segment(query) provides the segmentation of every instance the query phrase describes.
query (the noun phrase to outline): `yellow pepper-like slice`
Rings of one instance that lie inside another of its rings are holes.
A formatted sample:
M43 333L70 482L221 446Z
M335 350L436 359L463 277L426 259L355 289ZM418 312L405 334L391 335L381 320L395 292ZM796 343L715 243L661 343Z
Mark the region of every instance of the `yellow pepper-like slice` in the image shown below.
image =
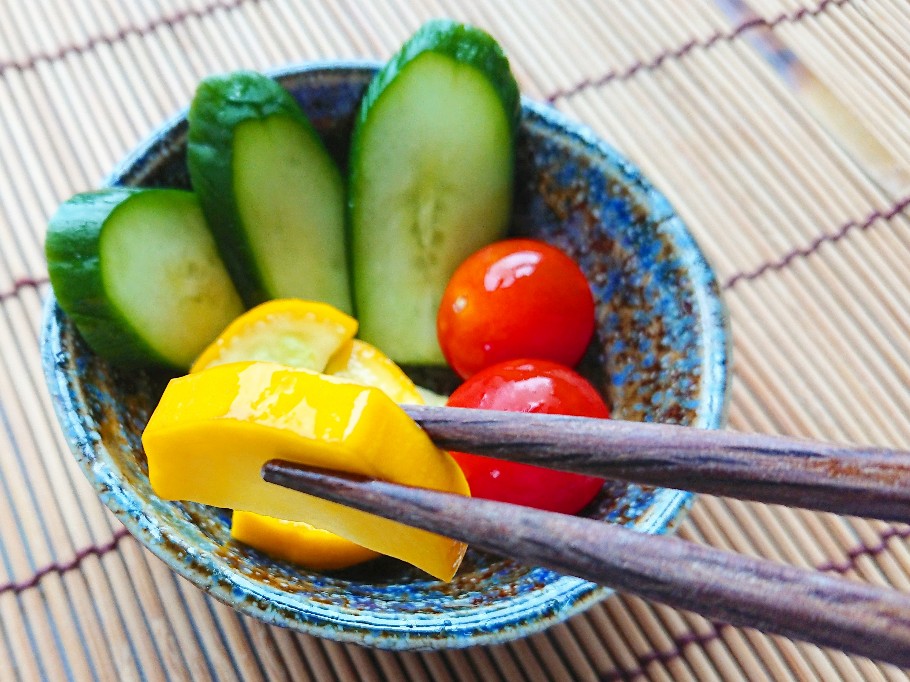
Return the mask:
M266 360L322 372L329 359L349 347L358 325L354 319L323 303L294 299L285 299L268 302L253 308L235 321L207 348L192 367L191 372L232 361ZM280 559L291 561L316 570L340 569L375 558L377 553L304 522L290 522L236 509L232 518L231 537ZM396 383L389 386L395 390L399 387Z
M415 385L398 365L375 347L360 340L354 339L340 348L330 360L324 371L328 375L358 384L380 388L397 404L423 404L423 400Z
M256 548L275 558L291 562L315 570L336 570L346 568L377 557L378 553L368 549L330 532L316 528L305 522L278 519L251 512L238 510L232 515L231 534L232 538Z
M317 570L332 570L344 568L375 558L377 553L326 531L318 529L307 523L282 520L246 511L235 510L232 518L231 537L267 553L273 557L293 562ZM381 389L396 403L421 404L423 399L412 381L395 363L376 348L364 342L355 339L348 342L334 354L325 369L325 373L344 380Z
M358 325L355 319L325 303L295 299L279 299L267 302L253 308L234 320L202 353L192 366L191 373L222 364L254 360L276 362L321 372L332 356L356 334Z
M421 397L411 380L389 359L377 349L357 340L348 340L356 331L356 321L325 304L301 300L288 299L268 302L249 311L227 328L196 361L191 372L232 361L263 359L330 374L358 383L382 389L398 403L420 403ZM378 554L350 541L301 521L288 521L241 510L234 510L230 537L279 558L318 570L331 570L344 568L375 558Z
M381 390L332 379L324 375L270 363L253 362L224 365L170 381L143 435L152 487L162 498L194 501L294 521L305 521L368 548L406 561L445 581L452 579L466 548L462 543L268 483L260 478L260 468L269 459L280 458L305 464L467 495L470 490L456 461L433 445L426 434Z

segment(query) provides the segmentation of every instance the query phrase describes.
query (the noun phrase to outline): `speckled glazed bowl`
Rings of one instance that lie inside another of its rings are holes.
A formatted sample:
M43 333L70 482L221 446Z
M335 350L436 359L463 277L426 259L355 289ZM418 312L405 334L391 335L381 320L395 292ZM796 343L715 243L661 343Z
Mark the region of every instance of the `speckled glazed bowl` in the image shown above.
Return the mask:
M193 503L162 502L150 489L140 435L168 377L116 370L93 355L52 299L48 300L42 346L46 376L64 432L81 467L105 503L143 544L181 575L237 610L271 623L333 639L392 649L441 648L500 642L536 632L593 604L611 591L583 580L472 551L452 583L444 584L388 558L335 574L314 573L271 558L229 540L230 512ZM597 297L598 333L581 368L606 395L617 418L721 427L725 417L728 351L726 318L713 273L692 238L665 199L648 184L639 171L590 132L548 108L525 101L519 137L513 233L547 239L573 256L587 274ZM355 109L376 65L333 63L290 68L274 74L299 101L342 164ZM690 493L610 482L585 514L654 534L671 532L693 501ZM182 115L156 134L114 172L110 184L189 187L185 161L186 121ZM417 379L444 389L445 377L425 372Z

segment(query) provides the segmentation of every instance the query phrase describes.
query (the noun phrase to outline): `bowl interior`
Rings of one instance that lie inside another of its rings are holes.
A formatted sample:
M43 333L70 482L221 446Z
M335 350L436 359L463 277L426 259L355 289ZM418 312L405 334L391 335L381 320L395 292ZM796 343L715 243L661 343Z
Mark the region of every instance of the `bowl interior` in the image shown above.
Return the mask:
M119 370L95 357L51 298L46 313L43 346L46 375L64 431L84 471L105 502L135 536L179 573L230 605L266 621L331 638L389 648L440 648L503 641L544 628L610 593L603 587L472 550L452 584L441 583L399 562L385 558L348 571L318 574L273 559L229 540L230 512L197 504L162 502L150 490L140 436L169 376ZM572 255L586 272L597 298L598 331L581 368L604 393L616 418L720 427L725 417L727 342L725 314L711 269L669 205L630 164L583 128L534 103L524 102L518 145L516 190L512 234L544 238ZM274 74L299 101L343 167L356 104L376 67L362 63L300 66ZM671 531L691 502L690 493L609 482L584 514L652 533ZM189 188L185 159L186 121L181 115L140 148L111 176L110 184ZM453 374L443 371L412 370L416 380L438 390L452 389Z

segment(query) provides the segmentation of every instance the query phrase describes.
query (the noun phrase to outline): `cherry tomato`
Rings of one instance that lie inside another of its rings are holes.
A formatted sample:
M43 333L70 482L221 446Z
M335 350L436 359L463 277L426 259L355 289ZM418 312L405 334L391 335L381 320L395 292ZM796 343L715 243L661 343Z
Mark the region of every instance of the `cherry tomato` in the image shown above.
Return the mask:
M561 414L609 419L609 409L592 385L570 368L550 361L525 359L508 361L489 367L474 375L452 393L448 401L448 406L527 412ZM473 496L502 501L553 511L574 514L588 504L602 487L603 479L463 453L452 452L453 456L464 471Z
M595 323L593 298L586 278L574 261L558 249L543 242L529 239L513 239L494 243L476 252L460 265L449 282L442 298L437 320L439 342L447 361L458 374L465 378L490 365L509 359L529 357L548 359L573 367L581 358L593 334Z

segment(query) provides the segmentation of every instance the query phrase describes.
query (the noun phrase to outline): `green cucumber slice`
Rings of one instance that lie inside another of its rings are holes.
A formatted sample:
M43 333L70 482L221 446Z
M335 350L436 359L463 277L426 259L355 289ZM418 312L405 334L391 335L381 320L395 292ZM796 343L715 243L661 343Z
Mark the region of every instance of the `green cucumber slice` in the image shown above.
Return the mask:
M59 305L73 321L82 336L97 354L122 365L163 365L185 370L231 321L243 312L243 305L220 258L195 194L178 190L117 188L77 195L62 205L51 219L46 240L46 250L50 279Z
M400 364L442 364L444 360L436 337L436 318L443 291L454 270L469 254L505 235L511 211L514 161L514 140L519 114L519 92L503 51L491 37L478 29L441 19L424 25L373 79L366 92L355 124L350 165L349 218L353 285L361 338L379 347Z
M312 126L292 96L271 78L250 71L206 78L199 86L189 112L188 153L187 160L193 187L198 194L222 256L245 302L250 306L275 298L299 298L326 302L348 313L352 311L345 244L345 191L341 174Z

